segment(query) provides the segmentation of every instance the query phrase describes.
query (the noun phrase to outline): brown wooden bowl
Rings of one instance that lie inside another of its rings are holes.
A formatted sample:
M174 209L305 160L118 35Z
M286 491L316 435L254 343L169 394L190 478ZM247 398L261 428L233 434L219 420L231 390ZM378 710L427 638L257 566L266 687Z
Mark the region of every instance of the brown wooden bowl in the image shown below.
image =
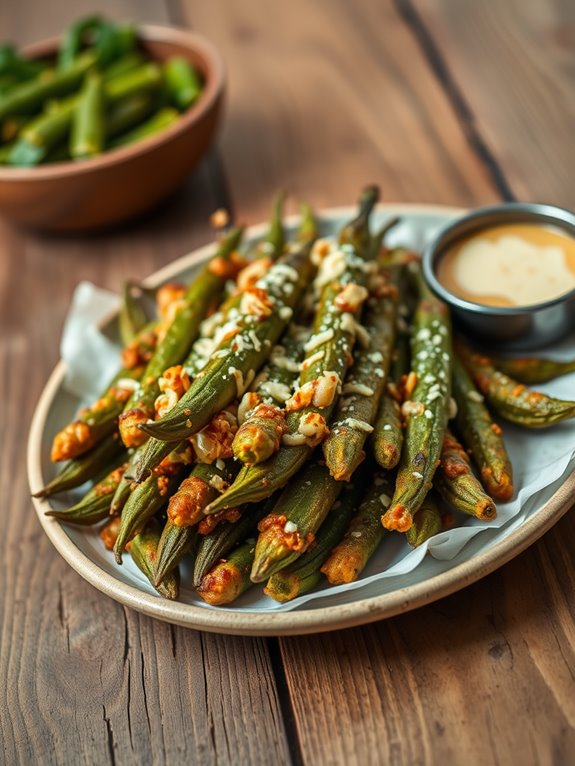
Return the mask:
M176 54L188 58L201 74L205 83L204 91L196 104L180 116L176 122L158 134L128 146L112 150L92 159L61 162L35 168L0 168L0 214L16 223L45 230L74 231L102 228L135 217L156 204L176 189L195 167L214 139L221 111L224 88L224 66L220 55L211 43L199 35L170 27L143 25L137 30L142 47L154 59L161 61ZM56 55L59 39L53 38L25 48L24 55L31 57L47 57Z

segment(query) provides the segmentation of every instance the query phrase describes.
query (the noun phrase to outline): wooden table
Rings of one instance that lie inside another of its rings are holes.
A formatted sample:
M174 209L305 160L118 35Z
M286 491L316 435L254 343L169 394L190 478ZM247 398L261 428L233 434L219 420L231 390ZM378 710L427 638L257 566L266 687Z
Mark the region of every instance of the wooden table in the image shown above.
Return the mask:
M351 203L366 180L381 182L386 200L473 206L505 199L537 199L575 208L573 135L575 126L575 6L568 0L503 0L479 3L474 0L293 0L281 4L252 0L234 3L175 0L107 0L96 5L114 16L184 25L206 34L219 46L228 64L229 86L226 121L218 145L178 196L143 220L115 232L83 237L41 236L0 224L0 425L1 603L0 721L5 763L170 764L566 764L575 760L575 519L569 513L532 548L481 582L435 604L371 626L312 637L267 640L220 637L168 626L121 607L86 584L57 554L40 528L29 500L25 466L27 428L40 391L58 356L58 339L74 287L81 278L115 290L125 277L147 273L209 240L208 213L217 206L229 206L238 219L254 223L266 217L271 193L281 186L319 206ZM71 18L94 9L92 0L6 0L0 6L1 37L27 42L58 32Z

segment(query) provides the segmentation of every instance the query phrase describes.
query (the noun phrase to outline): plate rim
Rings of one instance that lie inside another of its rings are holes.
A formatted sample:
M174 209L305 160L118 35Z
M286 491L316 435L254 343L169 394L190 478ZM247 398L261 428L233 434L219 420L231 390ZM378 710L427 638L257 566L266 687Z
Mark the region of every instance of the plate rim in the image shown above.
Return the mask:
M505 564L542 536L570 509L575 485L574 470L540 509L503 540L488 549L453 567L422 582L403 587L387 593L358 600L350 603L284 612L270 612L215 610L176 601L170 601L123 582L102 569L77 547L58 520L44 515L49 503L47 499L32 498L35 511L42 527L57 551L74 570L95 588L122 604L156 619L181 626L220 634L254 636L304 635L348 628L394 616L433 602L472 584ZM51 373L42 391L31 421L27 449L27 469L30 488L33 493L43 486L41 459L42 436L50 407L64 379L65 364L61 359ZM145 285L154 286L203 261L214 249L211 243L194 250L156 271L144 280ZM463 215L465 208L413 203L387 203L377 206L381 212L414 214ZM355 209L349 205L323 209L317 215L323 219L338 218ZM248 237L258 237L267 227L266 222L249 227L245 232ZM99 324L104 325L118 313L114 310L108 313ZM286 218L287 225L296 221L297 215Z

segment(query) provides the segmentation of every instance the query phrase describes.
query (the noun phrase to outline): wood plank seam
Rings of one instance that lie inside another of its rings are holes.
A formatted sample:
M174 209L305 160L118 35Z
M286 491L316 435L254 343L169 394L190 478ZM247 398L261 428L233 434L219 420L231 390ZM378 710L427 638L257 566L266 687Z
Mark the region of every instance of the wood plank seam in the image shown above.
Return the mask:
M273 673L277 691L279 704L287 737L290 755L293 766L302 766L305 762L303 757L302 746L299 735L293 701L290 690L285 670L283 656L278 638L267 638L271 667Z
M432 71L443 90L454 111L456 117L471 148L485 166L494 185L505 201L513 201L517 199L506 176L497 159L482 136L476 125L472 109L455 80L446 61L429 30L418 13L412 0L392 0L393 5L415 38Z

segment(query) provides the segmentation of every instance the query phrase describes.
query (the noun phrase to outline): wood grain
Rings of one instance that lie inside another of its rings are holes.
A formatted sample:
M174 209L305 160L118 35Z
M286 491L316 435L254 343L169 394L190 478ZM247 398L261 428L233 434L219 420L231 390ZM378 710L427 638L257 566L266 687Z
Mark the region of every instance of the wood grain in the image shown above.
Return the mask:
M492 153L518 198L554 203L571 208L575 207L575 194L572 181L575 152L572 145L575 120L575 5L569 0L559 0L555 2L512 0L479 3L472 0L397 0L401 7L415 10L425 33L429 35L434 49L446 62L447 73L471 112L470 118Z
M575 521L568 516L531 549L490 577L436 604L372 626L322 636L280 640L305 762L328 764L484 764L488 763L565 764L574 760L575 740Z
M9 403L0 416L0 437L3 447L0 459L0 522L4 541L0 572L0 662L2 763L85 764L198 763L288 763L289 753L269 652L265 640L219 638L166 625L128 611L90 587L60 558L39 527L30 502L25 470L25 449L28 425L40 391L58 356L58 339L75 285L83 278L115 290L126 276L143 276L212 238L207 223L209 213L224 202L218 156L213 154L192 177L186 189L145 219L120 230L91 236L57 237L18 231L0 222L0 401ZM1 4L0 10L1 35L24 42L58 32L73 17L93 10L93 3ZM126 2L99 5L115 16L170 21L161 2Z
M350 204L365 181L380 181L386 199L467 205L493 201L506 192L572 204L569 161L573 107L572 19L566 0L474 4L466 0L377 0L264 3L259 0L223 4L170 0L169 8L159 0L104 0L97 8L116 17L185 23L215 40L229 65L229 100L221 151L208 157L184 190L161 209L123 229L90 237L47 237L0 227L0 402L7 403L0 418L0 524L4 534L0 595L0 733L5 763L179 763L432 764L565 764L575 761L575 522L571 513L529 551L483 581L435 605L370 627L315 637L271 641L217 637L168 626L128 611L84 583L54 551L33 516L24 469L26 430L40 391L58 356L57 340L75 284L84 278L115 290L125 276L144 275L209 239L206 217L214 206L229 202L250 224L266 216L272 192L281 186L319 206ZM41 2L0 3L1 36L25 42L56 33L73 17L94 10L89 0Z
M464 206L492 201L499 195L487 168L472 150L443 90L429 68L415 38L390 1L379 3L369 0L349 4L343 0L313 3L301 0L263 5L257 0L233 4L183 2L184 18L209 35L225 54L230 79L226 122L221 141L228 180L239 215L253 221L253 216L262 218L267 214L270 189L284 187L295 196L307 198L318 207L350 203L367 182L380 182L385 201L433 202Z

